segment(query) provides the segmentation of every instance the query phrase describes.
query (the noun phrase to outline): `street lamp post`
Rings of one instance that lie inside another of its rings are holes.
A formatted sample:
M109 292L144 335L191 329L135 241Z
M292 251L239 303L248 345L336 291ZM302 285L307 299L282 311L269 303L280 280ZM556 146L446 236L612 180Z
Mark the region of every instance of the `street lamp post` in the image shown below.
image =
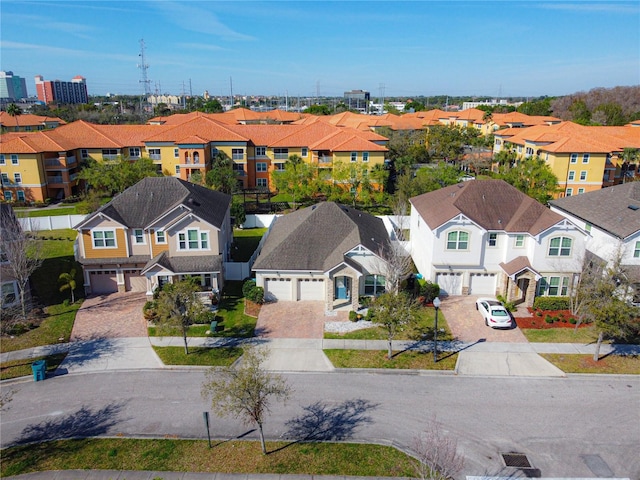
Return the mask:
M437 342L438 320L438 312L441 302L438 296L433 301L433 305L435 309L434 335L433 338L433 351L434 363L437 363Z

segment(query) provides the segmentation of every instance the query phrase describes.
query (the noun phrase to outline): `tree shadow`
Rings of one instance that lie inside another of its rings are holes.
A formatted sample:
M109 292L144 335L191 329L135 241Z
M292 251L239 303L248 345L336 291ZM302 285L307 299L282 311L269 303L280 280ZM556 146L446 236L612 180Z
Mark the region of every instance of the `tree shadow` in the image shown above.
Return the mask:
M110 338L99 336L87 338L72 343L66 358L61 364L59 368L56 372L56 376L68 373L68 369L80 367L105 356L113 356L122 352L123 346Z
M304 442L344 440L350 438L358 427L373 423L372 419L367 412L380 406L364 399L355 399L346 401L338 405L332 406L320 401L314 403L303 408L305 413L288 421L285 425L288 429L283 435L284 438L289 438Z
M107 434L119 421L118 416L124 407L123 403L112 403L101 409L93 410L88 406L83 406L75 412L69 415L35 424L29 425L23 429L20 436L10 445L18 445L32 443L38 443L62 439L95 437Z

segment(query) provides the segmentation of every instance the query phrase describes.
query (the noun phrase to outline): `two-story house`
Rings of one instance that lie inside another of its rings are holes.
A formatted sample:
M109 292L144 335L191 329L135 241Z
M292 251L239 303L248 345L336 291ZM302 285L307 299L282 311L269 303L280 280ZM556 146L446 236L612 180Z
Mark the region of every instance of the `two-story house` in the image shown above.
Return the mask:
M531 306L537 295L564 296L568 294L579 272L584 253L585 232L575 224L519 191L502 180L476 180L447 187L415 197L410 200L412 207L410 218L410 244L411 254L418 271L425 278L439 284L443 295L503 295L508 299Z
M2 252L2 244L0 244L0 308L6 309L18 306L20 302L18 283L13 275L6 252ZM5 241L10 240L12 236L11 229L21 228L12 208L9 204L4 203L0 203L0 237Z
M640 182L631 182L614 186L575 197L567 197L550 201L551 210L565 217L585 230L588 234L586 238L586 248L589 253L601 259L610 266L618 260L628 276L631 283L640 284Z
M150 296L155 288L187 276L198 277L204 290L219 289L223 286L223 262L228 260L232 236L230 212L231 196L172 177L147 177L123 192L75 227L78 231L76 251L77 260L83 265L85 291L92 294L104 294L122 291L144 291Z

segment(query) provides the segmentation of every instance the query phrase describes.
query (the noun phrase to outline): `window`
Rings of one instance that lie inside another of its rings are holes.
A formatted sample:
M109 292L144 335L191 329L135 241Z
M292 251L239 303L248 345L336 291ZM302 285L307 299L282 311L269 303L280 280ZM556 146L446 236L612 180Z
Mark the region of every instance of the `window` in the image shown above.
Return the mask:
M10 202L11 202L13 197L12 196L12 192L10 191L5 191L4 193L4 197L5 201Z
M287 160L288 158L289 153L288 152L288 148L274 148L274 159L279 160L277 159L282 159Z
M274 163L274 170L279 171L284 171L285 169L285 164L283 163Z
M533 155L533 148L529 147L526 147L525 153L528 157L529 156Z
M93 244L94 248L116 248L115 231L113 230L94 230L92 232Z
M134 235L135 244L144 244L145 242L143 229L134 229L133 233Z
M30 131L28 132L32 131L32 127L30 126L25 126L25 131Z
M640 241L636 241L633 256L635 258L640 258Z
M25 193L23 190L19 190L18 192L17 190L17 200L20 202L24 202L25 200Z
M139 147L130 147L129 150L129 157L132 158L140 158L141 154L141 151Z
M155 233L156 244L165 244L167 243L166 239L166 235L165 232L160 230L156 230Z
M572 188L567 188L566 191L566 196L568 197L572 196L573 190Z
M263 147L256 147L256 156L266 156L266 147L262 146Z
M21 173L16 173L18 172L14 173L14 182L17 184L21 184L22 179L21 178Z
M174 158L178 158L180 157L179 152L179 148L174 148Z
M1 300L2 306L10 305L16 302L18 297L17 283L14 281L12 282L3 283L1 287Z
M447 241L447 250L464 250L468 249L468 244L469 236L468 232L458 231L448 232Z
M364 162L368 162L369 160L369 152L363 152L362 155L362 161Z
M582 163L585 164L589 163L590 154L586 153L582 155Z
M3 186L4 185L9 185L10 183L7 173L1 173L1 178Z
M149 157L150 159L155 160L160 160L161 158L161 150L158 148L150 148L148 149Z
M576 153L572 153L570 157L570 163L574 164L577 163L578 154Z
M267 163L265 162L257 162L256 165L256 172L267 172Z
M587 177L587 171L581 171L580 174L580 181L586 181Z
M236 148L232 149L232 160L244 160L244 149L234 149Z
M301 150L301 156L304 158L308 157L308 148L303 147Z
M497 233L489 233L488 240L488 245L491 247L495 247L497 244Z
M575 178L575 171L569 171L568 175L568 179L569 181L573 181Z
M514 245L516 248L520 248L524 247L524 239L525 239L524 235L520 234L518 235L516 235Z
M102 149L102 153L103 159L114 159L118 156L118 152L117 149Z
M592 224L590 223L585 223L585 231L590 232L591 232L592 226Z
M520 145L517 146L517 151L518 153L522 153L522 146Z
M239 176L244 176L245 172L244 168L244 164L233 163L232 167L235 174Z
M551 256L562 256L567 257L571 255L572 238L567 237L555 237L550 240L548 255Z
M259 178L257 179L256 180L256 185L259 187L266 187L268 186L266 178Z
M379 295L385 292L385 288L386 280L383 275L367 275L365 278L365 295Z
M5 155L4 154L0 154L0 165L5 165L6 163Z
M560 277L558 276L552 276L548 277L542 277L539 282L537 296L567 296L569 287L570 278L565 276Z
M10 159L11 157L11 164L13 165L17 165L19 164L18 155L16 154L11 154Z
M208 249L208 232L201 232L197 229L189 229L184 232L178 232L178 245L180 250L204 250Z
M88 150L86 149L81 149L81 158L83 159L87 159L89 157Z
M176 165L175 168L175 173L176 175L180 175L180 165Z
M578 190L578 194L580 194L584 193L585 189L583 188L579 188Z
M356 162L357 160L357 156L358 156L357 152L351 152L350 159L351 162Z

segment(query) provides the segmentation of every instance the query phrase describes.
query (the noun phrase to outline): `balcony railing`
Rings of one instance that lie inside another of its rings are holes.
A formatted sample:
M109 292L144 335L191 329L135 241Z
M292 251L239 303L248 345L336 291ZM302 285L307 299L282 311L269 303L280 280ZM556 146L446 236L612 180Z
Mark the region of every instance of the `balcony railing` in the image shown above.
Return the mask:
M47 177L47 182L50 184L62 184L63 182L64 181L62 176L57 176L53 177Z
M331 161L333 160L332 156L319 156L317 157L318 163L328 164L333 162Z
M161 154L149 154L149 158L152 160L161 160Z

